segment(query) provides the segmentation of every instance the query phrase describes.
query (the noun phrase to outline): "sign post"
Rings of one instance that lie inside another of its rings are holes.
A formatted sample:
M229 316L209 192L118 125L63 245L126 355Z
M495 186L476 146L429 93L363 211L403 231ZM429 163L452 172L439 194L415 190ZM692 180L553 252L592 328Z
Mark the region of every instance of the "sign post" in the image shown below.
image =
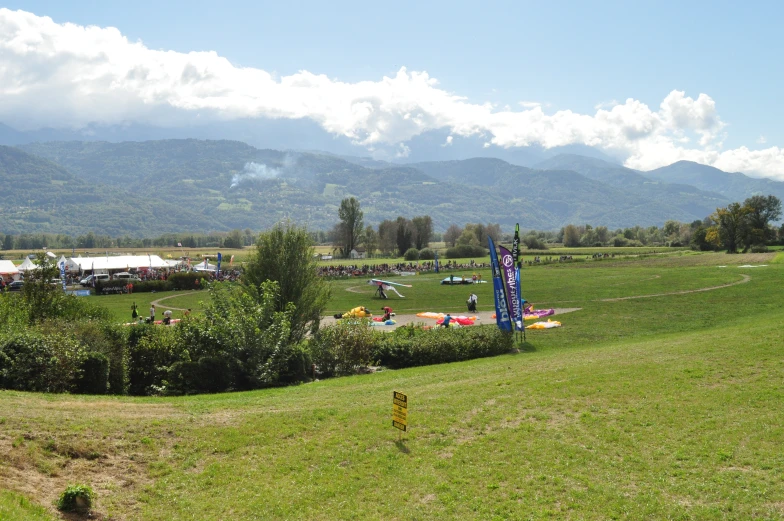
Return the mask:
M407 395L396 391L393 391L393 404L392 425L400 431L400 436L402 439L402 432L407 432L407 410L408 408Z

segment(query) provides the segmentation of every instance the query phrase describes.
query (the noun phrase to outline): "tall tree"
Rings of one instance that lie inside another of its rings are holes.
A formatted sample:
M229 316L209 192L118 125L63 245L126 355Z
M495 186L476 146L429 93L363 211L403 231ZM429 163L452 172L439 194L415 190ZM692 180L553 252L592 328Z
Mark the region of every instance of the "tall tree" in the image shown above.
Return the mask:
M372 226L367 226L364 231L362 238L362 242L366 250L367 256L369 257L374 254L378 247L379 241L378 235Z
M348 256L352 249L354 249L358 242L363 230L363 213L360 207L359 201L354 197L350 197L342 200L338 213L341 223L342 241L341 246L344 256Z
M579 229L575 225L569 224L563 228L563 242L564 246L569 247L575 247L580 245L581 234Z
M716 212L710 217L717 223L719 237L723 246L727 249L727 253L737 253L738 249L742 242L747 225L746 215L748 214L748 209L736 202L731 204L724 208L717 208Z
M378 225L379 249L384 253L391 254L397 249L397 221L385 220Z
M746 199L743 204L747 214L748 225L744 235L744 245L747 247L757 244L764 244L769 240L775 237L775 231L769 228L769 223L776 220L781 216L782 210L781 201L776 197L772 195L767 196L757 195Z
M411 220L410 220L401 216L396 219L397 227L396 241L399 255L404 255L407 250L413 246L414 242L415 229Z
M276 311L285 311L291 302L296 308L292 315L290 338L294 341L301 341L309 329L314 334L318 329L321 315L330 297L330 289L324 279L318 275L318 264L310 235L304 228L299 228L290 223L277 225L269 231L261 233L256 240L255 249L245 267L243 274L243 282L255 286L259 295L263 290L263 282L270 280L278 282L279 292L276 296Z
M413 218L412 221L414 227L416 231L415 240L415 247L419 250L425 248L429 245L433 232L433 226L431 216L424 215L426 216L418 216Z
M452 223L447 229L443 236L443 239L447 246L454 247L458 239L464 230L456 224Z

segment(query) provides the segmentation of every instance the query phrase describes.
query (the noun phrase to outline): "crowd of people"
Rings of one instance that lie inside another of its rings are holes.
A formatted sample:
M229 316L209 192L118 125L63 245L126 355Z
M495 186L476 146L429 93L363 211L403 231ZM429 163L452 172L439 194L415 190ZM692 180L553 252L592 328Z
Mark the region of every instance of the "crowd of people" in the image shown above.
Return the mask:
M371 276L376 277L390 274L413 273L426 273L435 271L435 261L421 261L417 262L389 263L340 265L320 266L318 269L318 274L325 277L344 278L355 276ZM439 272L457 270L476 269L490 267L485 263L477 263L472 260L467 263L458 263L450 260L439 264Z

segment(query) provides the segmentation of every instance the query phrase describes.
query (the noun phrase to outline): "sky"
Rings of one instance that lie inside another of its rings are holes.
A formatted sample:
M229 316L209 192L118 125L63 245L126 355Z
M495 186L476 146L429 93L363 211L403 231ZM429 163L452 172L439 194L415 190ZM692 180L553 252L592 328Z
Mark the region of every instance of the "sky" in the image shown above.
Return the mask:
M520 147L538 143L547 148L576 143L594 146L624 160L627 166L647 170L685 159L784 181L784 108L780 102L783 46L778 31L784 21L784 3L778 2L455 2L316 2L200 1L70 2L25 0L4 2L0 11L0 121L22 130L49 127L77 128L91 123L181 125L242 118L310 118L332 134L345 136L370 150L380 145L401 145L422 132L446 128L455 136L480 136L486 147Z

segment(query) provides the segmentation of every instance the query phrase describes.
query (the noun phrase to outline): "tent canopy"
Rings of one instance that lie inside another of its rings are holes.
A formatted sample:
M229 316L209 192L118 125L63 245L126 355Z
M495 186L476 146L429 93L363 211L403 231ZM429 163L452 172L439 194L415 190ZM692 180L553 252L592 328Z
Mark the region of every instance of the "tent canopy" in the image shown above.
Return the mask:
M123 270L135 268L169 268L167 262L157 255L121 255L123 256L80 257L70 259L69 264L77 269L82 271L97 270Z
M19 269L14 265L12 261L8 260L0 260L0 275L14 275L19 273Z
M21 272L27 271L32 269L36 269L39 267L28 257L26 257L22 264L21 264L17 267L18 271L23 271Z

